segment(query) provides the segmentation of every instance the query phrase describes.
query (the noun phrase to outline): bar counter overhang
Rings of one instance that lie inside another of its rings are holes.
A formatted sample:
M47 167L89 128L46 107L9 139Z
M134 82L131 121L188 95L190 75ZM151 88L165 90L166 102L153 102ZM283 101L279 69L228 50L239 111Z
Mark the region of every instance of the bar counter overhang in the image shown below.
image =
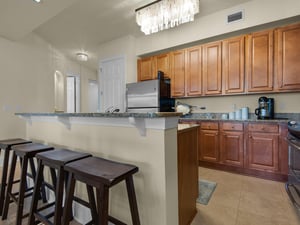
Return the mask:
M27 121L26 126L26 138L35 141L40 142L57 147L62 147L84 152L88 152L96 156L127 163L133 164L139 167L139 172L134 176L134 180L141 222L144 225L178 225L178 193L177 154L177 129L180 113L69 113L16 113L16 115ZM110 214L131 225L130 211L125 186L123 183L112 188L110 195ZM82 223L89 220L89 210L80 205L76 204L74 217ZM84 186L79 184L76 189L76 195L86 198Z

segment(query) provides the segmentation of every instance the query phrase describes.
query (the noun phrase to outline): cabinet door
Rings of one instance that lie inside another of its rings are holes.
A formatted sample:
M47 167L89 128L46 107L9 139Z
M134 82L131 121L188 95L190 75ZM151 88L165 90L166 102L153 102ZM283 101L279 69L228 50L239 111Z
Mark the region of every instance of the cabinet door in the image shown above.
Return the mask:
M300 47L299 43L300 37L300 24L292 25L280 28L276 31L276 52L275 50L277 74L276 72L278 83L278 90L300 90L300 62L299 64L300 56Z
M202 94L202 57L201 46L196 46L198 47L187 49L186 54L187 54L186 61L186 95L189 96L198 96Z
M268 171L275 172L273 171L278 171L279 167L279 152L278 150L279 136L278 134L266 133L251 133L250 131L248 139L248 164L248 168Z
M243 148L244 138L243 132L231 131L221 132L220 144L220 148L221 158L220 156L221 163L234 166L243 167L244 156L243 155L244 153Z
M221 74L222 76L221 65L221 42L215 42L203 45L203 59L202 57L203 63L203 87L204 95L220 95L222 92L222 79Z
M183 97L185 94L185 51L183 50L179 50L181 51L175 51L171 53L171 66L172 70L171 83L171 95L174 97Z
M169 58L170 58L168 53L164 54L158 55L154 57L154 64L155 64L154 68L154 73L158 74L156 73L159 71L165 72L164 73L164 78L171 78L170 75L170 62Z
M222 68L222 74L224 81L224 94L239 93L244 93L244 66L245 68L244 61L245 54L244 45L244 36L240 36L238 37L232 38L222 41L222 63L223 61Z
M247 88L247 92L256 92L269 91L273 91L273 30L268 30L266 31L259 32L251 34L247 38L246 61Z
M199 159L203 161L216 162L220 161L219 160L219 138L218 131L216 130L201 130L200 132L199 151Z
M143 58L138 60L138 81L150 80L153 79L153 62L152 57L146 57L148 58Z

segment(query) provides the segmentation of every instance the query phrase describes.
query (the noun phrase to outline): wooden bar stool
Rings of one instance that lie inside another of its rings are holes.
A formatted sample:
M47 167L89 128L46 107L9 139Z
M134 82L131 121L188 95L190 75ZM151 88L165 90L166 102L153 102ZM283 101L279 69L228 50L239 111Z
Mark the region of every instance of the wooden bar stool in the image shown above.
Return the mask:
M91 154L78 152L65 149L56 149L53 151L49 151L36 154L36 158L38 159L38 167L33 196L28 222L28 225L33 225L38 223L36 222L41 222L45 224L49 224L60 225L62 216L62 207L64 187L66 171L64 169L64 165L71 162L88 157L91 157ZM53 185L55 188L55 201L42 208L38 209L38 194L42 184L44 166L48 166L50 168ZM54 206L54 211L47 212L47 215L43 215L42 211L49 208ZM54 216L53 223L48 219ZM56 174L55 169L57 172Z
M37 153L45 151L53 150L53 147L37 143L31 143L27 144L16 145L12 146L13 153L10 171L9 178L7 184L6 195L3 212L2 219L3 220L7 219L7 217L9 206L11 200L17 203L16 224L18 225L22 225L22 218L29 215L23 215L23 210L24 198L32 195L32 193L26 193L34 188L26 188L26 179L28 166L28 162L30 165L32 178L35 180L36 171L33 159ZM16 163L18 157L22 162L21 172L20 179L19 190L16 194L12 192L13 181L15 173ZM46 201L45 196L45 192L43 188L42 193L44 202Z
M69 172L68 185L66 194L64 211L63 216L63 224L67 225L71 216L72 204L75 186L76 181L80 181L86 184L88 197L91 207L90 207L93 223L99 225L107 225L109 221L117 225L124 225L124 223L113 217L108 215L109 197L109 188L117 184L122 181L126 181L127 192L130 206L131 216L133 225L140 225L139 215L138 210L134 186L132 175L138 171L138 167L131 165L112 161L97 157L90 157L66 164L65 170ZM96 189L97 203L95 200L93 188L94 186Z
M0 155L3 149L4 153L3 164L2 171L0 193L0 215L2 215L3 208L5 197L5 191L7 184L7 176L8 172L9 158L11 147L14 145L30 143L32 142L30 141L18 138L14 138L16 139L12 139L0 140ZM19 181L20 180L17 180L13 182L15 183Z

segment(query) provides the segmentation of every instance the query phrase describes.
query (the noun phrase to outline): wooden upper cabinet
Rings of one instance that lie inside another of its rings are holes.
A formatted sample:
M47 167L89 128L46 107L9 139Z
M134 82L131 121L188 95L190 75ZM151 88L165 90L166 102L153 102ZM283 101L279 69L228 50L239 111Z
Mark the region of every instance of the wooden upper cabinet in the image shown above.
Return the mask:
M138 81L150 80L153 79L153 68L152 57L146 57L148 58L143 58L138 60Z
M202 47L203 54L202 58L203 66L203 94L206 95L218 95L222 94L222 84L221 57L222 57L221 52L221 41L217 41L219 42L216 42L205 44Z
M276 42L275 57L276 61L275 61L277 81L279 90L291 90L300 89L300 47L299 43L300 37L300 24L295 24L297 25L292 25L283 27L276 30Z
M186 50L186 64L185 68L186 74L185 73L186 87L186 96L198 96L202 94L202 49L201 45L196 47L190 48Z
M247 36L246 51L246 66L247 88L247 92L266 92L273 91L273 34L273 30L268 30L266 31L258 32L251 34Z
M244 93L244 78L245 80L244 71L244 60L245 50L244 46L245 38L244 36L240 36L224 40L222 43L222 76L224 81L224 85L223 90L225 94Z
M161 54L153 57L154 65L154 73L158 74L157 73L158 71L162 71L164 74L164 78L171 78L170 75L170 58L169 53L165 53L167 54Z
M171 58L171 84L171 95L174 97L183 97L185 94L185 50L178 50L180 51L175 51L171 52L170 58Z

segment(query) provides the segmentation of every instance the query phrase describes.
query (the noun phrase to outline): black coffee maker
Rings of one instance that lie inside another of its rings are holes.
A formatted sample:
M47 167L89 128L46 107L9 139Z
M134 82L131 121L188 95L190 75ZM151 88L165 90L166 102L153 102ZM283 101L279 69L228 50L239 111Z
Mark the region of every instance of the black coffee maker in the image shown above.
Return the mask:
M257 115L257 119L273 119L274 117L274 99L272 98L268 98L264 96L263 96L258 99L258 103L259 105L257 109L255 109L255 114Z

